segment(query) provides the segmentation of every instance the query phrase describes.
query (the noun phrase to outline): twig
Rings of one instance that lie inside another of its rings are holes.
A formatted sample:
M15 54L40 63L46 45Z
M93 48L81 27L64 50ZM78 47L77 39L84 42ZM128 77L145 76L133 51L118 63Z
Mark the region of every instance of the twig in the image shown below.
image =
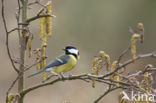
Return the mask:
M105 80L101 79L99 79L95 80L95 81L106 84L114 86L116 84L113 84L115 83L119 83L120 85L129 86L131 85L128 84L123 82L115 81L114 81L110 79L103 79ZM112 82L113 82L115 82L113 83Z
M9 88L6 94L7 94L6 97L6 103L7 103L8 99L8 95L13 87L14 87L15 84L22 75L23 77L23 73L22 72L20 73L19 74L16 78L12 83ZM25 69L25 71L36 65L38 63L36 63L32 65L31 66Z
M31 91L44 86L51 85L57 82L62 81L69 80L73 80L80 79L81 81L82 78L87 79L91 79L93 77L97 79L105 79L103 78L108 77L113 74L118 70L128 65L129 64L133 63L133 62L131 59L127 61L120 66L115 69L115 70L104 75L99 75L85 74L76 75L69 77L65 77L61 79L62 78L58 78L49 82L46 82L38 84L27 89L22 92L21 94L24 95ZM147 57L156 57L156 55L152 53L147 53L149 54L145 54L137 56L135 60L136 60ZM112 81L115 82L117 81ZM122 82L117 82L120 83ZM122 84L124 84L123 82Z
M94 102L94 103L98 103L103 97L112 91L113 91L122 87L113 87L111 88L107 88L102 95L97 98Z
M55 15L51 15L45 14L47 15L37 15L33 17L26 20L27 23L29 23L37 19L44 17L57 17Z
M5 18L4 9L4 0L1 0L2 12L1 10L2 14L2 18L5 30L6 34L6 42L7 52L12 65L15 71L18 73L19 71L16 67L12 59L9 47L9 35L6 22Z
M128 78L131 77L135 77L145 73L146 72L151 72L156 71L156 68L149 68L142 71L139 71L128 76Z
M37 4L41 1L37 0L32 2L31 2L27 5L30 6L36 4Z
M28 7L33 5L37 4L41 6L43 5L40 3L40 0L35 0L35 1L28 3ZM18 8L21 9L22 9L22 7Z
M130 47L130 43L128 47L128 48L123 51L118 58L117 62L118 60L118 63L120 63L121 58L129 51L131 46Z
M150 53L146 54L138 55L133 61L132 59L128 60L124 63L116 68L115 70L104 75L103 78L106 77L107 77L111 75L120 69L130 64L139 59L148 57L152 57L156 58L156 54L152 53Z
M109 81L115 83L119 83L121 85L128 86L132 86L128 83L126 83L121 81L117 81L109 79L103 79L103 81ZM114 84L113 83L113 85L114 85Z
M34 2L36 3L43 7L42 9L41 7L41 11L40 9L36 16L30 18L25 21L28 23L29 23L37 19L44 17L57 17L54 15L50 15L46 13L45 14L41 14L42 11L46 9L47 12L47 8L46 5L42 5L39 1Z
M6 96L6 103L8 103L8 95L13 87L14 87L15 84L21 76L21 75L20 73L12 83L7 91Z
M8 95L13 87L14 87L15 83L17 82L20 77L20 75L19 71L15 66L14 61L11 57L10 51L9 48L9 42L8 44L9 40L8 42L9 37L9 33L13 32L13 31L18 30L19 32L19 27L11 30L10 32L9 30L8 32L5 18L4 11L4 1L2 0L2 16L5 29L6 35L6 45L9 58L14 69L18 74L18 75L14 81L12 83L8 89L6 93L6 103L8 103ZM19 7L20 5L19 1L20 2L21 1L17 0L18 2ZM20 11L20 9L18 13L19 15ZM19 17L18 20L19 22Z
M17 30L20 30L19 28L15 28L9 31L8 31L8 34L9 34ZM22 29L21 30L22 30Z
M31 87L27 89L23 90L23 92L21 92L21 95L24 95L31 91L44 86L51 85L55 83L60 81L71 80L75 80L80 78L83 77L84 77L88 74L81 74L79 75L74 75L70 77L68 77L58 78L49 82L40 83ZM80 80L81 80L82 79L80 79Z
M7 92L8 95L9 93L17 81L20 77L20 75L18 75L14 81L12 83L9 88Z
M34 66L36 66L36 64L40 63L48 57L44 57L46 58L43 58L39 61L35 63L24 69L24 72L28 70Z
M18 6L18 11L16 15L17 24L18 28L18 35L20 39L20 28L19 30L20 26L21 25L18 25L20 21L20 16L21 10L19 8L21 7L20 2L20 0L17 0ZM20 40L19 41L20 43Z

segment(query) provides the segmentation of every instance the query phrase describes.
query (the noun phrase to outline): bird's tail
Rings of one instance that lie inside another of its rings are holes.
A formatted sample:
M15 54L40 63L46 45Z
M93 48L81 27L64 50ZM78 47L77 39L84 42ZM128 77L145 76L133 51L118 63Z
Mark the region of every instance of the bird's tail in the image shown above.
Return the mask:
M27 78L29 78L36 75L41 73L45 71L47 69L45 68L43 69L42 69L39 71L35 73L28 76Z

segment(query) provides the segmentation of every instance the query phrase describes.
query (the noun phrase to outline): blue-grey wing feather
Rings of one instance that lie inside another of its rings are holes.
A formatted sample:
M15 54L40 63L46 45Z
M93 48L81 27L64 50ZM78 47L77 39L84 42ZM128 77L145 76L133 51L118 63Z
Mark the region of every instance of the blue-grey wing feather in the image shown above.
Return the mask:
M69 60L69 56L68 55L65 55L61 56L53 61L44 68L49 68L57 66L64 64Z
M45 71L47 71L47 69L57 66L64 64L69 60L69 56L68 55L64 55L62 56L61 56L53 61L44 68L40 70L40 71L29 76L27 77L32 77L33 76L41 73Z

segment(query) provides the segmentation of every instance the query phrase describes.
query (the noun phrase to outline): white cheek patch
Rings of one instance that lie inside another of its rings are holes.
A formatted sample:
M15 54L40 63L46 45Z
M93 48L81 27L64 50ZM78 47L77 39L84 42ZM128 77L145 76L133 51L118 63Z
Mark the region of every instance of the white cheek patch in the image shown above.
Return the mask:
M69 49L68 51L73 54L79 55L78 54L78 50L74 49Z

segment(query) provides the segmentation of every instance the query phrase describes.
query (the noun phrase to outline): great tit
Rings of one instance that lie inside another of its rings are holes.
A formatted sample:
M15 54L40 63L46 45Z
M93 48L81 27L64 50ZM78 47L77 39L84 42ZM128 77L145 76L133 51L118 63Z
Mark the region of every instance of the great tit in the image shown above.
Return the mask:
M50 71L55 74L58 73L56 74L60 74L64 72L67 72L74 68L77 63L77 61L80 57L80 55L78 49L72 46L67 46L63 49L65 52L65 54L61 56L60 56L54 60L44 68L40 70L40 71L33 74L29 76L28 77L28 78L36 75L46 71Z

